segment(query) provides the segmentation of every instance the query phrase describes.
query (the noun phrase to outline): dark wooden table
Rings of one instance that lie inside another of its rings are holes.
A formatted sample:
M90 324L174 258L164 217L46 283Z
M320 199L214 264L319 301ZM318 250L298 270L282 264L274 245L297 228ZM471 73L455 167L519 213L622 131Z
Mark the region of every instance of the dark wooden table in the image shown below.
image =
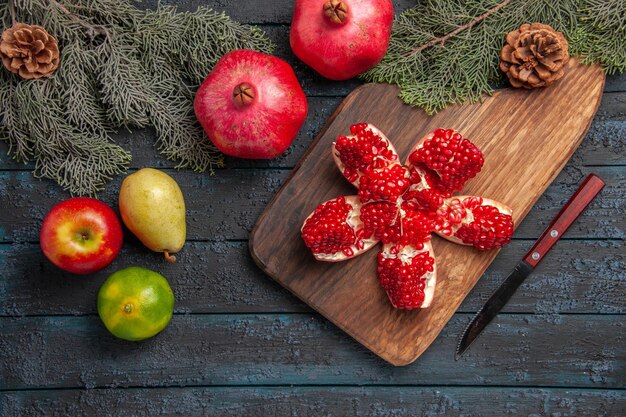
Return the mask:
M429 350L415 364L397 369L379 359L259 272L248 255L247 236L260 213L338 104L359 82L330 82L317 76L291 55L288 38L292 1L186 1L179 6L187 10L206 3L242 22L259 24L278 45L277 54L292 64L308 96L310 109L307 122L289 151L276 160L261 162L228 159L228 167L213 176L177 170L156 151L151 130L120 134L117 140L134 156L131 170L149 166L163 169L180 183L188 205L188 241L176 265L168 265L127 233L123 251L113 265L92 276L81 277L61 272L43 257L37 240L42 218L53 205L69 197L52 182L32 178L32 166L18 165L6 156L6 144L0 144L0 365L0 416L154 416L158 415L263 416L319 416L342 415L407 416L491 416L520 415L545 416L626 416L625 271L626 75L608 77L602 105L587 137L570 162L520 226L512 243L504 249ZM96 291L110 273L128 265L139 265L162 272L170 281L176 297L175 317L159 336L137 344L112 338L96 314ZM458 363L452 357L460 331L589 172L597 172L608 186L521 288L476 344ZM116 178L99 197L115 208L121 178ZM396 0L397 13L415 3L411 0Z

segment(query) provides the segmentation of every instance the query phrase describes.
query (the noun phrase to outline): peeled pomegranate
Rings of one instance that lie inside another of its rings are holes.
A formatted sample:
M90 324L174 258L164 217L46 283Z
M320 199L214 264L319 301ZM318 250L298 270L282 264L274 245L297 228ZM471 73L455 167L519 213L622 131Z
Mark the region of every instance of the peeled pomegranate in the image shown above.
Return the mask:
M435 231L438 235L446 239L459 244L471 245L481 250L485 250L502 246L508 243L513 232L512 210L500 202L490 199L477 196L459 196L446 199L437 211Z
M302 230L302 234L308 247L315 248L314 255L318 260L337 262L351 258L368 250L379 241L371 237L364 239L361 233L357 232L364 228L360 216L360 203L357 196L341 196L320 205L306 220Z
M432 231L453 242L473 246L481 250L497 248L509 242L514 228L511 209L497 201L477 196L464 196L452 197L452 193L461 189L467 181L477 175L484 162L482 152L472 143L453 130L438 129L421 139L410 152L406 165L400 165L397 153L389 140L374 126L363 123L351 126L351 135L338 137L332 148L332 155L340 171L358 190L357 196L339 197L322 204L305 220L301 231L304 242L318 260L336 262L352 258L383 242L383 247L378 256L378 274L381 285L393 306L402 310L428 307L433 299L436 280L436 262L430 241Z
M393 6L391 0L296 0L290 33L290 41L292 49L296 56L323 76L335 80L343 80L351 78L372 68L382 60L388 47L393 19Z
M259 52L248 50L235 50L224 55L204 81L196 93L194 107L197 118L210 139L220 151L227 155L252 159L270 159L276 157L285 151L294 140L307 115L307 103L306 98L290 65L278 58Z

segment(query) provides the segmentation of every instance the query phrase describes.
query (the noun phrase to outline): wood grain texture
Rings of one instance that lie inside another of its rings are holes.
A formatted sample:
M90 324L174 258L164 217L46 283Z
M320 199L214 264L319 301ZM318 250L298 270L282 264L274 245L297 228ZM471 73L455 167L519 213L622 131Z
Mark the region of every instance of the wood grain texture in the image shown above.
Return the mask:
M239 0L164 0L188 11L202 3L246 23L271 23L261 28L277 43L277 54L292 65L308 96L310 115L294 143L286 153L272 161L227 160L227 168L211 176L185 171L167 170L182 184L193 209L189 211L190 240L182 254L183 262L170 267L127 234L123 253L110 268L91 277L68 276L44 261L38 247L38 229L45 212L55 203L69 197L51 181L36 180L28 173L34 166L15 163L7 157L7 144L0 141L0 235L5 244L0 245L0 316L42 315L30 318L0 317L0 416L54 416L255 415L468 416L539 415L568 416L623 416L626 379L624 341L610 336L623 331L626 291L623 284L626 177L626 74L608 76L601 106L583 144L516 231L518 237L534 240L588 172L597 170L609 183L603 193L514 296L504 311L525 314L501 315L493 329L499 342L493 344L489 334L482 340L481 353L455 367L451 362L456 338L471 316L459 313L429 351L413 367L391 368L312 312L310 308L269 279L252 263L244 241L262 210L345 95L361 84L358 80L335 82L322 79L293 56L289 47L288 32L293 3L274 0L247 2ZM94 314L97 289L111 271L129 265L143 265L167 274L177 298L175 326L151 341L135 346L111 339ZM516 240L502 251L458 310L466 313L475 312L511 267L533 243L529 240ZM120 131L114 140L133 153L132 168L175 166L157 152L152 130ZM40 391L2 391L6 380L41 381ZM580 381L594 389L500 388L496 384L577 386ZM116 206L119 177L100 196L109 205ZM240 385L235 387L180 388L201 381ZM80 388L73 390L46 389L60 380ZM116 388L96 389L95 372L109 372L99 381ZM415 0L394 0L395 11L415 5ZM550 356L550 346L562 340L569 344ZM44 370L50 366L60 373L48 380ZM14 322L22 320L26 332L15 332ZM92 315L88 317L50 317L57 314ZM453 381L472 386L451 388ZM281 387L259 386L266 380ZM170 388L125 388L159 385ZM284 316L295 319L285 325L281 320ZM157 0L150 0L142 5L154 6ZM69 363L71 378L63 370ZM258 313L254 316L227 313ZM311 347L301 350L310 339ZM21 366L8 368L13 361Z
M430 387L417 388L407 387L248 387L196 387L192 388L119 390L113 389L35 391L8 392L0 396L0 410L5 410L7 417L65 417L69 416L144 417L164 416L259 417L328 416L362 417L367 416L392 417L456 417L460 415L476 417L501 417L506 415L529 416L594 416L619 417L626 408L626 394L622 391L602 390L532 389L522 388ZM486 395L490 400L489 406L484 405Z
M130 266L141 265L161 273L170 281L176 298L175 312L179 314L244 313L284 313L313 312L308 306L266 277L252 261L246 242L189 242L178 256L178 263L169 265L157 254L152 254L138 242L126 242L118 258L107 268L83 279L78 278L57 268L45 258L38 244L0 244L0 316L57 315L75 315L96 314L96 305L92 296L112 272ZM596 314L626 314L626 286L620 285L626 265L626 252L623 240L560 240L549 256L523 284L502 311L512 313L527 313L556 318L559 314L575 313ZM459 308L460 313L475 313L532 244L526 240L515 240L503 249Z
M347 262L329 263L316 262L301 240L300 228L305 218L320 203L340 195L356 194L336 169L330 154L330 146L338 135L348 133L351 123L370 122L387 134L404 161L408 151L420 137L439 127L454 128L473 141L486 154L483 171L462 190L463 194L490 197L509 205L513 210L514 223L519 224L572 155L584 137L599 106L604 86L604 75L598 66L585 66L572 59L565 77L552 88L530 91L503 89L478 104L450 107L432 117L403 104L397 97L398 89L389 85L367 84L348 96L261 217L250 236L251 253L258 265L269 275L376 354L395 365L406 365L418 358L434 340L496 255L497 251L481 252L437 239L433 241L438 273L435 299L430 308L407 312L394 309L378 283L374 250Z
M216 315L176 315L161 334L141 343L126 342L115 338L105 329L98 316L2 318L1 353L12 360L0 361L0 390L43 388L154 387L197 385L449 385L578 387L583 388L626 389L626 344L623 320L610 315L585 315L539 316L531 314L499 314L458 363L452 359L458 336L472 315L456 315L446 326L431 348L415 364L399 369L379 359L323 318L309 314L287 314L239 315L220 314Z

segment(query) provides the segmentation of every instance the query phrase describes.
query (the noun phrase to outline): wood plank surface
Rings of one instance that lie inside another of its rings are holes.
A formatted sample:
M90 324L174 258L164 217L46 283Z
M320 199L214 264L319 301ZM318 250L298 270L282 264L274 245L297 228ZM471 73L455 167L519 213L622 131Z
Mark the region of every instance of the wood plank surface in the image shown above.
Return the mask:
M308 306L268 279L256 266L250 256L246 242L190 242L179 256L179 261L172 266L164 262L161 256L148 254L147 250L138 243L125 245L120 256L107 268L89 277L76 277L62 271L46 260L37 244L0 245L0 316L55 315L73 315L96 314L96 305L92 296L111 272L133 265L141 265L160 272L170 280L175 294L177 313L280 313L313 312ZM626 252L623 241L581 240L560 240L548 257L523 284L504 308L502 312L529 313L554 315L566 313L626 314L626 286L620 285L626 265ZM504 248L459 308L460 313L475 313L504 278L513 265L525 254L533 242L525 240L516 240Z
M466 185L461 194L490 197L512 207L514 223L519 224L570 158L584 137L599 106L604 85L604 75L599 67L582 65L572 58L566 75L552 88L530 91L504 89L476 104L450 107L431 117L402 103L397 97L399 90L394 85L370 84L360 87L348 96L293 171L291 176L262 214L250 236L250 248L254 260L267 274L379 356L395 365L406 365L419 357L436 337L497 254L497 250L482 252L434 238L433 245L437 266L437 281L434 300L430 308L408 312L394 309L379 285L375 267L376 249L346 262L330 263L316 262L303 243L299 232L302 223L318 204L340 195L356 194L354 190L340 174L330 154L331 145L338 135L347 134L352 123L369 122L376 126L389 137L403 161L418 139L439 127L454 128L473 141L485 155L485 163L480 174Z
M429 350L415 363L399 370L378 358L324 319L311 314L287 314L239 315L218 314L214 315L175 315L166 329L156 337L141 343L124 342L110 335L97 316L82 316L4 318L0 350L12 360L0 362L0 389L130 387L206 385L455 385L626 388L624 357L626 353L624 322L615 316L599 315L538 316L531 314L500 314L459 361L452 360L458 336L473 315L456 315L448 324Z
M488 389L472 387L426 387L422 388L402 387L249 387L195 387L193 388L120 390L112 389L35 391L8 392L0 396L0 408L13 417L65 417L69 416L146 417L162 416L261 417L325 416L348 417L368 416L411 417L420 416L456 417L460 415L476 417L500 417L508 415L527 416L594 416L619 417L626 408L626 393L612 390L498 388ZM490 400L488 407L484 402L487 394Z
M282 156L272 161L249 161L227 158L227 169L218 171L215 177L184 171L166 171L185 184L194 208L189 212L191 239L181 256L184 261L170 267L127 234L122 254L110 268L92 277L73 277L53 268L38 251L38 228L47 209L69 196L49 181L35 180L27 173L33 166L18 164L6 157L7 146L0 142L0 239L0 298L0 416L152 416L156 415L267 416L320 415L379 416L494 416L513 415L552 416L623 416L626 379L624 341L610 333L623 333L624 295L624 215L626 148L626 74L607 77L602 105L581 147L515 233L521 238L502 251L458 311L474 312L530 244L589 170L597 171L611 182L588 216L584 216L507 305L506 312L493 327L498 343L480 339L475 356L454 368L452 357L455 340L471 314L458 314L418 364L396 369L382 363L269 279L252 264L245 240L259 214L346 94L361 84L357 79L334 83L318 76L293 56L287 41L293 3L274 0L247 2L236 0L164 0L184 10L194 10L200 3L224 12L243 23L270 23L261 27L277 45L277 54L292 64L309 100L309 116L292 147ZM135 345L110 338L94 314L96 291L110 271L133 263L165 272L176 294L176 314L172 326L154 340ZM156 152L153 131L133 129L132 133L120 131L114 140L133 153L132 168L175 166ZM560 341L562 328L569 347L562 366L549 353L549 343ZM117 178L100 197L115 207ZM396 13L414 5L416 0L393 0ZM587 388L535 388L531 386L576 386L583 379ZM26 382L35 391L10 391ZM455 373L464 386L452 387ZM76 386L70 390L53 389L49 386ZM153 8L157 0L150 0L142 4ZM57 314L88 317L49 317ZM512 382L514 388L497 387ZM100 381L94 373L105 372ZM162 386L169 388L124 388Z

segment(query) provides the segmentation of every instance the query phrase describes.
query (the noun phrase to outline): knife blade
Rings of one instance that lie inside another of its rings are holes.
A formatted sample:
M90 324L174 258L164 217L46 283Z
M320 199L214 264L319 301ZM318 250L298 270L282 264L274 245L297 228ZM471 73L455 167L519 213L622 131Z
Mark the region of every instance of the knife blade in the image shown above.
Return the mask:
M515 267L510 274L471 320L460 337L455 354L455 360L458 360L509 300L521 284L532 272L538 264L552 248L559 239L603 188L605 184L596 174L589 174L576 191L545 230L529 251Z

